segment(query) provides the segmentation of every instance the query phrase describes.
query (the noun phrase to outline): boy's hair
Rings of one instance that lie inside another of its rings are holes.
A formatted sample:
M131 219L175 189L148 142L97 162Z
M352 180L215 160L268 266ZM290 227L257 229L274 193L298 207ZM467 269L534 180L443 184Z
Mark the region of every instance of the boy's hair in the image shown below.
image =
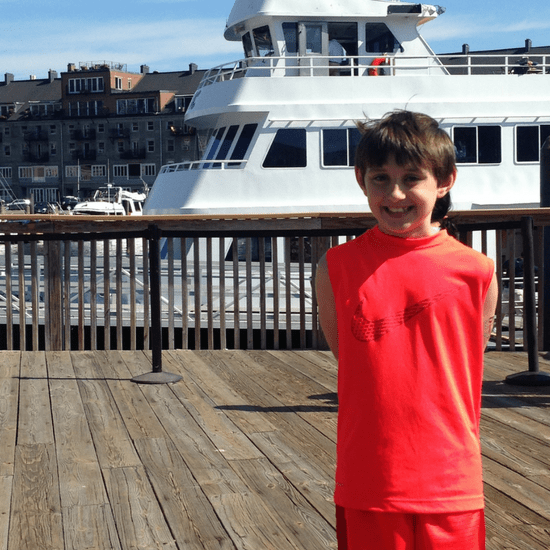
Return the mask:
M456 169L456 160L454 144L448 135L433 118L427 115L403 110L399 110L386 114L382 119L356 123L358 128L362 134L355 156L355 165L364 176L368 167L382 167L391 156L399 166L410 164L430 168L439 184L446 181ZM450 194L448 193L442 198L437 200L432 217L432 221L440 221L445 217L451 205Z

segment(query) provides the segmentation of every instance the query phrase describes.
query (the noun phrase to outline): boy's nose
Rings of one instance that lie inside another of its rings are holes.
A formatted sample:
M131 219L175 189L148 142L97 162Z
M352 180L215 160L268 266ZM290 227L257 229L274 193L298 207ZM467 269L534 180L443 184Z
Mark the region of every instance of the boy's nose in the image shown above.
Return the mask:
M404 190L402 186L399 182L396 182L392 187L390 191L390 193L391 197L397 200L400 200L406 197Z

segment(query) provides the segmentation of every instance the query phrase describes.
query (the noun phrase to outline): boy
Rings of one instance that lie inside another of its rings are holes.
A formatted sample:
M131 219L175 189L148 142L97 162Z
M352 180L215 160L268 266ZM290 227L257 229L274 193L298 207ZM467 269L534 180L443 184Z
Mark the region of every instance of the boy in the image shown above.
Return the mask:
M492 260L454 240L443 227L456 175L454 146L446 133L429 116L400 110L362 127L363 136L356 153L356 177L378 225L357 239L329 250L319 263L316 282L320 321L328 343L339 362L339 408L336 482L337 528L340 550L406 550L413 549L478 550L484 548L483 492L479 435L483 353L490 336L498 291Z

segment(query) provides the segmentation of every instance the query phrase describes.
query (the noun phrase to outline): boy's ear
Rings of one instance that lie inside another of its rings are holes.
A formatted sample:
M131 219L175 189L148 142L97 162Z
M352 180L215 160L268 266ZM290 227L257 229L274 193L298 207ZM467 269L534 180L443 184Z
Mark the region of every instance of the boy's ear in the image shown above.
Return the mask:
M355 166L355 174L356 180L362 190L365 195L366 193L366 188L364 180L364 175L360 168L357 166Z
M449 193L455 182L457 177L457 172L456 167L450 176L445 180L438 185L438 198L442 198L448 193Z

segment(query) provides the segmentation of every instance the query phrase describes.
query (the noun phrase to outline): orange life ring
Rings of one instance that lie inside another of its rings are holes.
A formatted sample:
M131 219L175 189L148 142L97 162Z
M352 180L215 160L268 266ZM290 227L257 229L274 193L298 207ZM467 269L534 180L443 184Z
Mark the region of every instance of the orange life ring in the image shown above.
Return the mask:
M381 57L379 58L375 58L371 64L371 68L368 69L368 75L371 76L377 76L379 75L379 71L377 67L381 65L386 64L386 59L385 57Z

